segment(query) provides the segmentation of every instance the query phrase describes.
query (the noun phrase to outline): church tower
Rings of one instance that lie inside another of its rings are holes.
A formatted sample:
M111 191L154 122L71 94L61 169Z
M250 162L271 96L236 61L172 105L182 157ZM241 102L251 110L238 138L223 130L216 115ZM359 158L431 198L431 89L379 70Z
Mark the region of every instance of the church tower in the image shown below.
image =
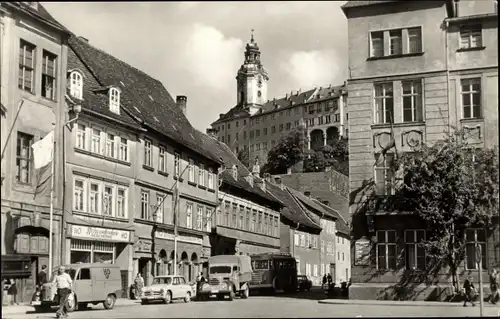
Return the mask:
M245 58L244 62L240 68L237 75L237 104L247 108L251 115L255 114L267 100L267 84L269 79L267 72L261 64L260 55L261 54L258 46L254 39L253 30L252 31L250 42L246 44Z

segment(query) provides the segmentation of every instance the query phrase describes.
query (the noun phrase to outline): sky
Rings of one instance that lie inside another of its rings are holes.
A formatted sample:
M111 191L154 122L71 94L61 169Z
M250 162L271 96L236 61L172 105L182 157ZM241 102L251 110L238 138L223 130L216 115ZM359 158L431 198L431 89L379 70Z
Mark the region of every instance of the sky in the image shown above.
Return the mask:
M236 74L244 59L244 48L250 37L251 29L255 29L254 36L261 50L261 60L269 75L268 90L268 99L279 98L292 91L305 90L315 87L342 84L347 77L347 21L340 7L346 1L256 1L252 2L41 2L53 17L74 33L88 39L90 44L103 50L160 80L174 98L178 95L187 95L187 117L194 127L204 132L217 117L236 105Z

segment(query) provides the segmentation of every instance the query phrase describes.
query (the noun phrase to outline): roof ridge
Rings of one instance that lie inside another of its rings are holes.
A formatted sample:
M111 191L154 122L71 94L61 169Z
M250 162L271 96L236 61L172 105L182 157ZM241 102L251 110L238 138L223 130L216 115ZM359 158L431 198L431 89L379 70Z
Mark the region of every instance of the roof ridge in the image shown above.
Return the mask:
M293 200L300 208L308 219L314 224L321 227L322 226L318 224L307 214L305 206L301 203L297 199L291 192L287 186L284 186L286 192L291 196Z
M326 207L326 208L331 210L335 212L336 214L340 216L340 217L343 221L343 222L347 224L348 222L346 220L338 210L324 204L320 201L316 199L312 199L316 201L320 204L320 205Z
M107 52L100 48L93 45L89 42L80 39L76 34L72 33L72 35L78 42L91 47L96 50L102 53L107 55L123 64L137 72L153 80L163 86L163 83L159 80L153 77L147 73L117 57L108 52Z

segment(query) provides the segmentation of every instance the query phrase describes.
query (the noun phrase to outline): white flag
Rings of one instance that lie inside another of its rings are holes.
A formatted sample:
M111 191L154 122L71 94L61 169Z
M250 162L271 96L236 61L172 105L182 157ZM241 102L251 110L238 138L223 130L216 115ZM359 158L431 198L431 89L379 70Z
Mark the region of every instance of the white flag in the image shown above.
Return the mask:
M54 131L49 132L43 139L37 142L32 145L34 158L34 169L38 169L47 165L51 162L53 157L54 141Z

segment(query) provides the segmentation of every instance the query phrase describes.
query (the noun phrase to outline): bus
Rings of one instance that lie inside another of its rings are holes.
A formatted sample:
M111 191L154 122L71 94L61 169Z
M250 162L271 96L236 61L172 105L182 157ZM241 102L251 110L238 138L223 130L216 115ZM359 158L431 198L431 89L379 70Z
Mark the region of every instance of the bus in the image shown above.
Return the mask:
M287 253L263 253L259 254L250 255L252 264L252 278L250 282L250 290L269 291L274 293L283 291L289 293L293 293L297 291L297 274L296 259Z

